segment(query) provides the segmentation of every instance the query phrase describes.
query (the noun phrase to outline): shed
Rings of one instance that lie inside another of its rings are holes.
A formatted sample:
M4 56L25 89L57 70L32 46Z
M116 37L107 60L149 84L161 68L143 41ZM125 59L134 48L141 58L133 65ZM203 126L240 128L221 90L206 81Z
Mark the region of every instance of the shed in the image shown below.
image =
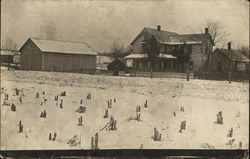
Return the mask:
M248 72L249 70L249 59L242 54L237 50L231 50L230 48L228 49L217 49L212 53L211 60L210 64L213 71L224 72L228 72L230 69L230 64L232 67L232 71L235 72Z
M20 68L24 70L48 71L65 72L80 72L91 73L95 72L96 68L96 57L97 53L85 42L76 42L66 41L52 40L48 40L33 38L29 38L20 49L21 57Z
M126 66L122 61L117 58L114 60L114 61L109 64L108 63L108 67L107 65L109 71L125 71L126 70Z
M13 58L15 53L12 51L1 50L1 54L0 58L1 60L1 64L8 63L13 63Z

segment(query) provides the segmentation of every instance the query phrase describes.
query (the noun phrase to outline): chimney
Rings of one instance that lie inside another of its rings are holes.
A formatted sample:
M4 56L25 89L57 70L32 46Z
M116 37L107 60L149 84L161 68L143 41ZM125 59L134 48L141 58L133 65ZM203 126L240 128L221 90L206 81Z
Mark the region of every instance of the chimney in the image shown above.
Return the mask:
M228 50L231 50L231 42L228 42Z
M209 32L208 28L205 28L205 34L208 34Z
M160 31L161 29L161 25L157 25L157 31Z

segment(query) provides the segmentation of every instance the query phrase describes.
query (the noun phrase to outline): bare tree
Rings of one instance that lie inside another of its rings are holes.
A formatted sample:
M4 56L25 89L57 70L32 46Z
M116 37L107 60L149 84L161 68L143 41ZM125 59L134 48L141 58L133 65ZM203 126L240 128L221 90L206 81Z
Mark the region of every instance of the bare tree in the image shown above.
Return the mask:
M204 33L204 28L208 28L208 33L210 34L212 43L213 44L218 47L218 46L222 46L227 42L227 38L229 34L229 33L225 28L225 27L222 22L214 20L210 20L210 19L206 21L205 24L200 27L201 34L202 33ZM205 54L203 54L203 58L204 68L202 69L209 70L210 66L210 60L213 49L213 47L211 44L211 43L203 41L203 44L201 45L200 46L201 51ZM198 35L196 39L200 38L198 37Z
M1 46L1 50L2 49L9 52L16 50L17 50L17 43L15 42L10 38L6 38L5 41L4 40ZM10 64L12 60L11 61L11 56L8 56L8 70L10 70Z
M110 56L112 60L116 59L117 58L123 57L123 52L124 54L125 49L123 44L117 41L114 41L110 48Z
M149 40L148 43L149 43L147 53L148 59L150 63L150 68L151 78L153 78L153 75L155 60L159 55L160 53L159 44L156 38L154 37L156 36L152 36Z
M243 46L239 49L239 50L241 54L242 54L248 58L249 59L250 58L249 47Z
M208 28L209 33L211 36L212 40L215 45L221 45L227 41L227 36L228 38L229 33L225 28L225 27L222 22L214 20L210 20L210 19L205 22L205 28ZM204 33L204 27L202 27L201 30L202 33Z
M16 43L10 38L6 38L5 41L4 40L1 46L1 49L8 51L17 50L17 43Z

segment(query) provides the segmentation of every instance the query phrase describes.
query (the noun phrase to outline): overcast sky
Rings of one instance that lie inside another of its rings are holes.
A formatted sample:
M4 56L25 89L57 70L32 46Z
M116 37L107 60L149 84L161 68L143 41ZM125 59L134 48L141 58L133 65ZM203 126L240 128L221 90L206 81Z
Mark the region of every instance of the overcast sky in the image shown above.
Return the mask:
M162 0L158 1L142 0L136 1L132 0L128 1L115 1L113 0L101 1L65 0L42 0L38 1L32 0L1 0L1 39L2 43L6 38L11 38L16 42L19 48L29 37L34 37L48 39L53 39L69 41L83 41L87 42L95 49L100 52L108 51L114 41L118 41L122 43L126 46L131 42L144 27L149 27L156 28L157 25L161 25L162 29L179 33L199 33L199 26L203 25L207 19L216 20L220 21L225 25L225 29L230 32L229 40L232 41L232 47L249 46L249 4L247 1L231 0Z

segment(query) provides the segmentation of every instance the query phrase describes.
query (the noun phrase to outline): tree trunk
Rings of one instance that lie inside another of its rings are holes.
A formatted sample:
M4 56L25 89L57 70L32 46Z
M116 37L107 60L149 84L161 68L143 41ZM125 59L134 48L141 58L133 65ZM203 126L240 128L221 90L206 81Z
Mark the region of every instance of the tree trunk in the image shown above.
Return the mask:
M150 75L151 80L153 77L153 61L151 59L151 62Z

